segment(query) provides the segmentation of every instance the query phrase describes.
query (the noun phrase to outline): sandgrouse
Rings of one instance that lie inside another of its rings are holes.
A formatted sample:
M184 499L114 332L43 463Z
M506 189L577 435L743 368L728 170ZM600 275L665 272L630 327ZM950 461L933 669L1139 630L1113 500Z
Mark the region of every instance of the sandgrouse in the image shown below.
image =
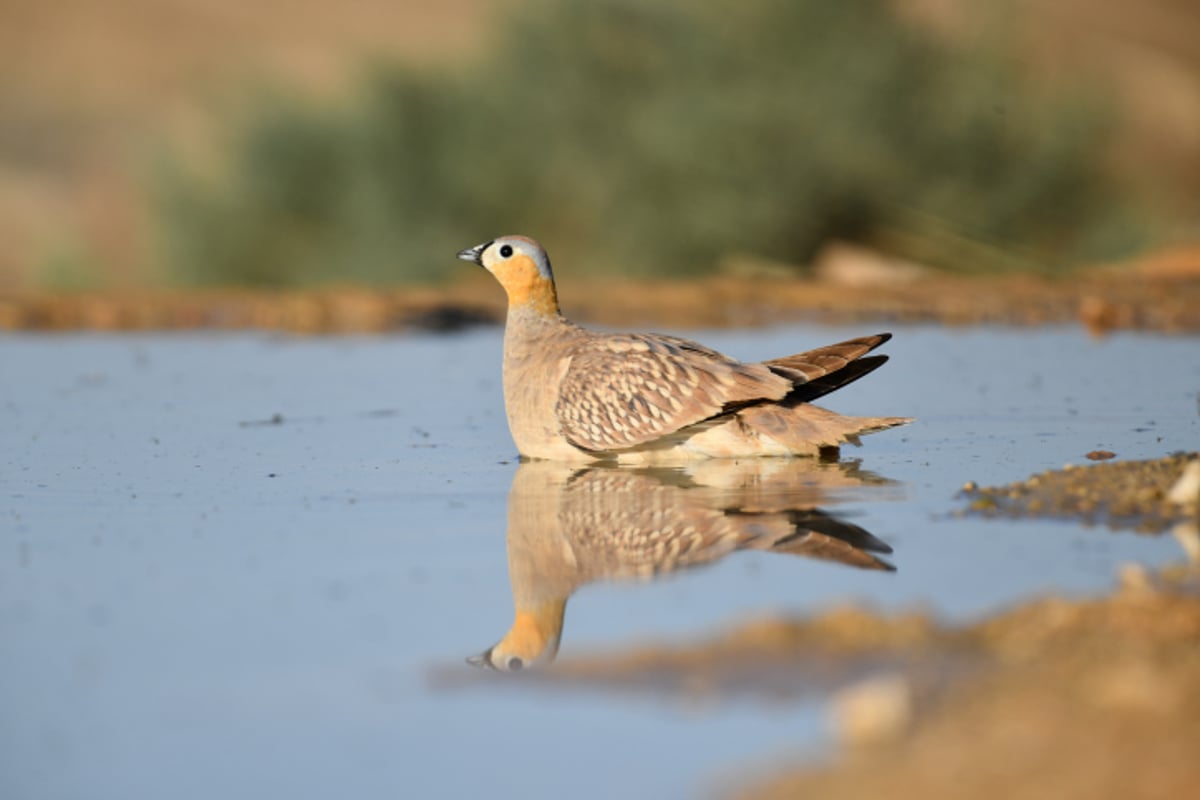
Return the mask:
M561 316L549 257L537 242L524 236L504 236L458 252L458 257L483 266L500 282L508 297L503 366L505 404L510 430L520 454L526 458L578 462L602 461L637 464L677 464L700 459L824 454L862 434L910 422L908 418L843 416L810 403L885 364L887 356L863 356L891 338L885 332L755 364L740 362L692 340L662 334L593 332L577 326Z

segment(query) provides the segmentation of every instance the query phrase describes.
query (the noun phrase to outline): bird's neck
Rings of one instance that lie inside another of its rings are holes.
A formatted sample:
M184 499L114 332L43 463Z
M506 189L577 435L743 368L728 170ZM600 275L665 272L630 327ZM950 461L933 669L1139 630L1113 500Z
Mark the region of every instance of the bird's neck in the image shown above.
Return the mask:
M556 655L561 637L566 603L566 597L556 597L532 606L516 608L513 625L498 646L506 652L518 653L529 662L551 659Z
M506 333L506 341L515 346L522 347L533 341L538 341L548 337L559 337L564 331L576 327L561 315L555 298L551 295L548 300L533 300L520 304L510 303L507 310Z
M560 313L555 285L553 281L535 273L524 280L510 283L506 287L508 298L510 315L513 311L549 318L557 318Z

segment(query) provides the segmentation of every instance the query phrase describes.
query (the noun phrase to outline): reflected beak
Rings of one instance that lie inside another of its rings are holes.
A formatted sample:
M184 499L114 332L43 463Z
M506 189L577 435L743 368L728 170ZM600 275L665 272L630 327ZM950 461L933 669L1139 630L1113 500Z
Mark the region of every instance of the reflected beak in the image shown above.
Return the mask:
M479 668L494 669L490 660L491 648L480 654L472 656L466 658L466 663L474 667ZM458 255L463 258L462 253L468 253L472 251L465 250Z
M489 241L471 248L463 249L457 253L457 258L463 260L472 262L478 265L482 266L482 261L481 259L483 251L493 242Z

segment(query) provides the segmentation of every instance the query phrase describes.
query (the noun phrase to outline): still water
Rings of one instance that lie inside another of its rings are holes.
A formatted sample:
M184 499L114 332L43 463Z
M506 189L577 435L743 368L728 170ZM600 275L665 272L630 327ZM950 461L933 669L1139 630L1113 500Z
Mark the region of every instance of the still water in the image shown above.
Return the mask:
M818 702L779 703L740 697L695 707L667 697L586 689L543 691L502 679L445 681L445 675L484 675L464 662L507 638L537 663L648 643L691 642L762 613L809 614L850 602L884 610L928 609L947 620L968 620L1045 592L1075 595L1106 591L1123 561L1159 565L1182 557L1173 539L1112 533L1071 524L955 518L961 484L1009 482L1106 448L1129 460L1200 446L1200 346L1192 339L1126 334L1095 342L1076 329L1008 330L901 327L885 349L893 362L828 399L827 406L852 415L914 415L919 421L844 450L842 464L703 465L684 472L568 472L518 463L504 421L499 375L500 331L492 329L446 336L310 339L254 335L4 336L0 346L0 798L190 798L467 796L673 797L712 793L779 759L818 754L825 742ZM767 359L871 331L864 328L808 327L688 334L740 358ZM693 546L654 555L635 544L648 519L691 531ZM513 635L514 609L537 623Z

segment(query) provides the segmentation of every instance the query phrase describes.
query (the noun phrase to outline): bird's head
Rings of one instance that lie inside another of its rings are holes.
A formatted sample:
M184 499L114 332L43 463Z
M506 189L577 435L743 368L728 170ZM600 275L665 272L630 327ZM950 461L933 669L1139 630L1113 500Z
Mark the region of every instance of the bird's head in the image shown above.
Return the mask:
M518 609L513 625L508 632L497 644L480 654L467 658L470 665L508 672L542 666L552 662L557 654L561 637L565 605L565 599L558 599L530 609Z
M478 264L490 272L507 292L510 307L530 306L537 311L548 314L558 314L558 306L551 264L545 251L537 241L523 236L504 236L458 252L458 258Z

